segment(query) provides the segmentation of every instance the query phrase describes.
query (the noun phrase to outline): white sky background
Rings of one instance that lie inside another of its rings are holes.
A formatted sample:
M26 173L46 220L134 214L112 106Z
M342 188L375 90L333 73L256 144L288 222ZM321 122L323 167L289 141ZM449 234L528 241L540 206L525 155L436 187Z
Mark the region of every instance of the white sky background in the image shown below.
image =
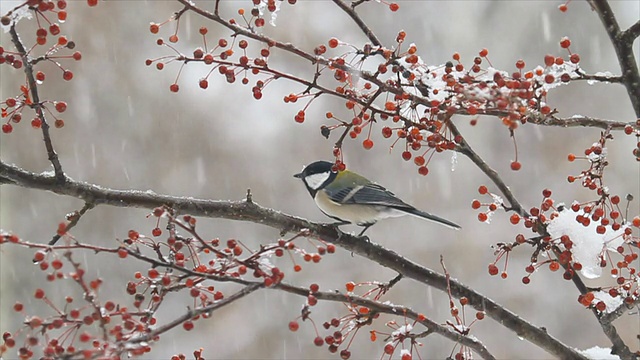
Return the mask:
M268 86L261 101L251 98L251 85L229 84L214 73L205 92L196 83L206 70L191 64L182 71L179 94L168 92L179 66L171 63L161 72L144 65L144 60L169 54L168 50L155 46L156 36L148 32L149 21L161 22L181 7L172 1L107 1L90 10L83 1L69 2L69 19L63 28L84 55L80 63L65 62L74 70L74 80L66 83L52 66L43 67L48 77L41 89L43 98L68 101L64 130L53 129L53 140L66 172L72 178L114 188L152 189L159 193L215 199L242 199L249 187L259 204L318 221L328 220L316 208L303 186L290 176L315 159L330 159L334 138L329 141L320 136L319 126L326 123L324 112L349 116L342 102L329 98L313 103L302 126L292 119L303 103L283 104L282 97L303 88L280 80ZM571 346L583 349L609 346L592 314L577 302L578 291L558 273L539 271L525 287L521 282L530 252L519 250L511 257L508 280L490 277L485 269L494 258L491 243L511 241L523 229L508 224L508 215L497 213L489 225L479 223L470 205L482 183L497 191L471 162L459 155L455 171L451 173L451 153L435 156L428 177L419 176L413 163L402 162L398 148L389 155L389 142L379 136L380 124L374 130L375 147L369 151L362 150L361 139L345 143L348 167L380 183L419 208L459 223L464 228L458 232L410 217L385 221L367 231L371 239L437 271L442 253L452 276L497 301ZM415 43L425 63L442 64L458 51L467 68L480 49L487 47L493 67L514 72L516 59L524 58L528 69L543 63L544 54L566 55L557 43L562 36L569 36L586 72L610 71L619 74L614 52L597 16L582 2L571 2L565 15L557 10L558 1L401 1L397 14L376 3L361 5L362 15L385 44L391 46L399 29L407 32L407 43ZM215 320L196 322L195 332L173 331L153 350L154 359L203 347L206 359L291 358L339 358L314 345L312 325L303 323L295 335L286 328L289 321L297 316L304 299L265 289L215 314ZM477 127L470 127L465 117L455 119L477 152L499 173L526 207L540 205L542 188L552 188L556 201L591 200L591 194L566 182L566 175L579 173L587 163L567 163L567 153L580 153L598 139L599 130L546 128L526 126L517 129L519 159L524 166L518 173L508 170L514 153L508 132L498 119L482 118ZM267 25L265 33L309 50L335 36L346 42L362 44L365 40L354 24L328 1L299 1L296 6L283 5L274 28ZM81 208L82 202L38 191L1 186L0 227L37 242L47 242L66 213ZM623 86L579 84L558 88L548 99L565 116L576 114L627 121L635 118ZM0 332L22 321L9 308L19 298L29 309L42 304L31 300L36 283L45 278L31 263L32 252L4 246L1 254ZM347 281L390 280L395 274L341 250L294 276L289 262L281 263L289 281L303 286L317 281L322 289L343 289ZM146 211L100 207L89 212L73 233L80 241L112 246L132 228L149 233L156 223L145 218ZM2 160L36 172L50 170L39 132L31 129L26 118L10 136L0 135ZM630 153L636 138L619 135L608 145L611 163L606 180L613 193L640 195L638 166ZM473 335L482 340L497 358L549 358L547 354L487 319L474 326ZM403 279L386 300L406 304L439 322L450 320L446 296ZM146 270L138 263L87 254L83 261L107 281L103 294L126 299L124 285L136 270ZM246 223L201 219L201 232L222 239L233 237L253 246L278 239L277 230ZM179 47L185 52L200 45L197 30L203 23L195 16L187 16L181 26ZM637 1L615 1L611 3L623 29L637 20L640 9ZM311 75L311 68L274 49L270 64L299 75ZM364 331L350 348L356 358L380 358L384 342L373 347ZM444 358L454 345L436 336L429 336L421 352L422 358ZM0 98L11 96L23 77L6 66L0 66ZM627 343L637 349L638 318L628 318L615 322ZM344 313L339 305L319 305L313 315L318 324ZM75 287L57 282L47 293L60 299ZM165 314L167 319L183 310L187 303L176 297ZM227 15L251 1L223 1ZM229 33L209 24L210 44ZM1 33L2 46L9 47L8 35ZM0 2L0 12L4 13L11 2Z

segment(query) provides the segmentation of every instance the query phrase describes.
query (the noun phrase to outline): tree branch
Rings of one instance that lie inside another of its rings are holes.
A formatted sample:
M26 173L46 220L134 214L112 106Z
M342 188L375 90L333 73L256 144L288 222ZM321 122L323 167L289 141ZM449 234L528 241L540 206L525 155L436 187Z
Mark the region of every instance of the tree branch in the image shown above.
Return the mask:
M177 210L191 215L244 221L248 221L291 232L298 232L308 229L310 233L325 241L331 242L426 285L434 287L445 292L448 284L444 276L404 258L396 253L372 242L363 241L362 238L343 233L330 224L311 223L307 220L263 207L254 202L240 201L216 201L156 194L149 191L115 190L76 181L68 177L65 184L57 183L54 177L40 174L31 173L11 165L0 162L0 178L7 178L17 185L23 187L51 191L58 194L75 197L98 205L102 204L123 207L133 207L153 209L160 206L167 205ZM552 354L562 358L585 359L585 357L547 333L545 329L536 327L490 299L451 279L451 294L458 298L464 296L469 299L469 304L478 310L484 311L500 324Z
M38 117L42 122L41 127L43 138L49 161L52 163L57 181L62 182L66 179L65 178L63 170L57 154L54 150L49 131L50 127L43 111L43 106L40 101L37 83L34 76L33 65L28 53L23 44L15 28L15 23L10 26L9 32L11 36L11 40L22 59L29 89L32 99L32 104L29 105L35 110Z
M622 37L624 42L629 42L633 43L640 35L640 20L639 20L628 28L627 30L623 32Z
M640 118L640 74L633 50L633 40L637 37L636 33L640 32L639 26L636 22L629 30L632 32L623 33L620 28L615 16L607 0L588 0L592 7L598 14L601 21L611 41L617 56L619 64L621 68L623 83L626 88L636 116Z
M356 12L354 7L359 4L353 4L350 6L342 0L333 0L334 3L341 9L350 16L357 25L372 43L373 45L378 46L382 46L381 42L373 32Z
M464 138L462 138L462 142L457 146L456 150L466 156L494 183L509 202L509 208L524 217L528 217L529 215L525 208L520 204L507 185L500 177L498 173L489 166L470 146ZM447 118L446 125L451 131L454 136L462 136L457 128L450 119Z

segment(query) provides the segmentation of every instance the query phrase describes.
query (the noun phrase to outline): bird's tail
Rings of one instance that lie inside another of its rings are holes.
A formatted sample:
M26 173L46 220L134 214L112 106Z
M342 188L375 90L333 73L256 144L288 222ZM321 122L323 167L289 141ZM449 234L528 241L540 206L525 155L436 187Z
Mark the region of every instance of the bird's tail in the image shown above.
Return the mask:
M419 210L414 208L410 208L406 209L401 209L409 214L435 222L453 229L457 230L461 228L460 226L450 221L440 217Z

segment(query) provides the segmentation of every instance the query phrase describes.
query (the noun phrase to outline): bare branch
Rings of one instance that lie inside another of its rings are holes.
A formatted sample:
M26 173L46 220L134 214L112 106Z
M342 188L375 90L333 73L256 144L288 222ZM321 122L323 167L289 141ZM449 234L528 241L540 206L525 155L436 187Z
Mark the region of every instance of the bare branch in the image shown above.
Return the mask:
M617 56L621 69L623 81L635 112L636 116L640 118L640 74L633 50L633 40L636 38L622 32L615 16L607 0L588 0L592 7L597 13L611 41ZM632 34L639 32L639 26L636 22L630 29Z
M617 307L615 310L608 313L600 318L600 323L611 323L621 316L625 313L631 310L634 306L637 307L640 303L640 299L636 299L630 306L624 303Z
M470 146L463 137L461 142L455 150L465 155L494 183L506 198L509 203L509 208L524 217L530 216L528 213L515 197L507 185L501 178L498 173L489 166ZM454 136L461 136L459 131L450 119L446 121L447 126L451 131Z
M591 74L587 74L579 73L580 77L571 80L574 81L584 80L591 81L596 81L604 83L623 83L623 79L622 76L609 75Z
M639 20L628 28L627 30L623 32L622 36L625 42L629 42L633 43L640 35L640 20Z
M76 226L81 217L89 210L93 208L95 204L88 202L86 202L82 209L73 213L70 215L68 215L70 222L66 226L65 231L69 231L71 229ZM60 238L61 238L61 234L57 234L50 240L49 245L55 245Z
M353 4L350 6L342 0L332 0L335 4L352 18L357 25L372 43L373 45L378 46L382 46L382 43L357 13L354 7L360 4Z
M631 122L625 122L602 119L579 115L575 115L567 118L562 118L552 115L539 120L532 118L528 118L528 122L538 125L564 127L588 127L599 128L605 130L609 129L612 130L622 130L627 126L631 126L636 127L635 121Z

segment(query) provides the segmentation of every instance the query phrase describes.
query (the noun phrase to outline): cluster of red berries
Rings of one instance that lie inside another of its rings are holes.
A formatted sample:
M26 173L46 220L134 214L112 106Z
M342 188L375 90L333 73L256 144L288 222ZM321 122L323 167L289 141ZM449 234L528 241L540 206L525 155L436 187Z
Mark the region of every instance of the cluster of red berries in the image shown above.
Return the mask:
M97 295L103 281L99 277L87 282L85 271L73 258L71 252L65 252L66 262L53 250L35 252L33 261L39 266L41 270L47 272L47 281L68 279L78 284L85 294L83 299L87 304L80 304L71 296L64 297L64 306L55 305L54 299L48 298L44 289L38 287L33 294L34 298L52 309L54 314L43 318L36 315L25 316L24 327L13 334L6 331L3 335L3 342L0 346L0 356L7 356L10 348L18 347L17 352L21 359L29 359L34 357L35 349L39 348L43 359L51 359L81 354L86 358L118 353L114 341L125 338L117 335L124 328L130 330L137 328L138 333L145 332L132 321L133 316L123 307L111 301L107 301L101 304ZM109 334L114 337L107 340L93 334L92 324L109 325ZM19 313L26 313L28 306L16 301L12 309ZM140 356L151 349L147 345L133 351ZM17 342L18 334L25 339L20 346ZM17 242L13 240L13 235L8 241Z
M68 40L66 36L60 34L61 30L60 24L67 20L67 14L66 10L67 0L50 1L40 0L29 0L20 6L28 6L37 20L36 39L36 45L42 46L47 44L49 35L57 37L54 43L40 56L38 61L43 59L51 61L62 71L62 78L69 82L73 77L73 72L62 67L56 60L65 59L81 60L82 54L77 51L70 55L54 55L61 49L74 49L76 43ZM32 107L33 103L30 92L32 88L45 81L46 76L43 71L32 71L30 66L28 69L27 84L21 86L20 95L11 97L2 102L5 106L0 108L2 118L7 120L2 125L2 132L6 134L12 133L14 124L21 122L24 109ZM5 64L9 65L16 69L22 68L24 59L32 59L36 57L32 54L38 47L33 46L25 54L9 51L0 45L0 65ZM66 103L62 102L41 101L39 106L45 106L49 103L53 103L56 111L60 113L65 111L67 107ZM43 119L36 115L31 121L31 126L37 130L43 126ZM4 15L1 20L3 25L8 26L18 20L9 15ZM59 128L64 127L64 121L54 116L54 127ZM56 14L59 23L51 22L48 17L49 12ZM89 5L93 6L97 4L97 0L89 0ZM41 23L46 23L49 27L43 27ZM18 10L14 8L13 13Z
M523 220L523 225L539 236L527 239L523 234L518 234L513 243L497 243L496 260L487 268L491 276L500 273L497 263L505 256L505 262L501 277L506 278L509 253L518 245L530 244L534 250L531 256L531 263L524 268L527 275L522 278L523 284L529 284L533 273L544 266L553 272L563 269L563 278L570 281L575 274L583 269L583 264L576 260L574 253L574 243L568 235L564 234L554 238L548 234L547 229L561 211L572 211L575 215L576 226L588 227L597 224L594 228L594 235L602 236L609 231L620 231L621 243L614 252L608 250L608 243L601 244L600 261L598 265L603 268L610 266L611 276L615 278L615 284L602 288L612 297L619 297L626 303L631 304L640 297L638 270L633 264L638 258L638 253L632 245L639 246L640 241L632 236L632 227L640 228L640 217L636 216L628 223L621 219L620 196L608 194L605 187L598 183L600 199L582 204L575 202L566 210L563 206L556 206L551 196L552 192L548 188L542 191L543 199L540 206L531 208L524 220L519 214L514 214L509 218L512 224L517 225ZM587 293L580 296L579 302L587 306L591 306L600 311L605 311L605 302ZM488 205L490 213L503 203L495 201ZM473 200L472 207L478 210L482 205L479 200ZM487 188L481 185L479 192L484 195L489 194ZM480 213L479 220L486 221L487 213ZM538 262L540 253L544 253L546 260ZM613 255L618 255L621 260L614 260ZM592 148L600 149L597 142Z
M249 45L246 39L238 40L237 36L231 37L231 45L226 38L220 38L214 48L208 49L206 35L209 30L205 27L200 27L199 32L203 38L203 46L195 49L191 58L182 54L170 44L165 43L162 38L156 40L157 44L169 47L177 54L166 56L155 59L146 59L147 66L156 63L157 70L162 70L166 62L181 61L183 66L188 62L198 61L208 65L214 64L207 75L199 80L199 87L203 89L209 88L208 76L217 69L220 74L224 75L228 83L234 83L238 74L244 74L241 81L244 86L250 82L246 75L249 71L254 75L262 73L266 70L271 44L266 48L260 49L259 56L251 59L246 52ZM245 9L239 9L237 13L243 20L247 29L254 30L265 25L265 20L262 11L264 9L271 13L275 13L278 9L280 1L270 0L253 0L253 7L250 11L251 18L245 18ZM149 29L152 34L158 34L162 26L171 22L176 21L175 31L168 39L170 43L177 43L179 39L178 34L180 17L183 13L178 13L162 23L151 23ZM254 98L258 100L262 98L262 91L263 85L275 77L271 77L265 81L259 81L252 89ZM174 82L170 86L170 91L175 92L179 91L178 83L180 71ZM231 58L235 53L233 49L235 45L243 51L235 62ZM228 24L238 26L238 22L234 19L230 19ZM289 4L294 5L298 0L288 0Z

